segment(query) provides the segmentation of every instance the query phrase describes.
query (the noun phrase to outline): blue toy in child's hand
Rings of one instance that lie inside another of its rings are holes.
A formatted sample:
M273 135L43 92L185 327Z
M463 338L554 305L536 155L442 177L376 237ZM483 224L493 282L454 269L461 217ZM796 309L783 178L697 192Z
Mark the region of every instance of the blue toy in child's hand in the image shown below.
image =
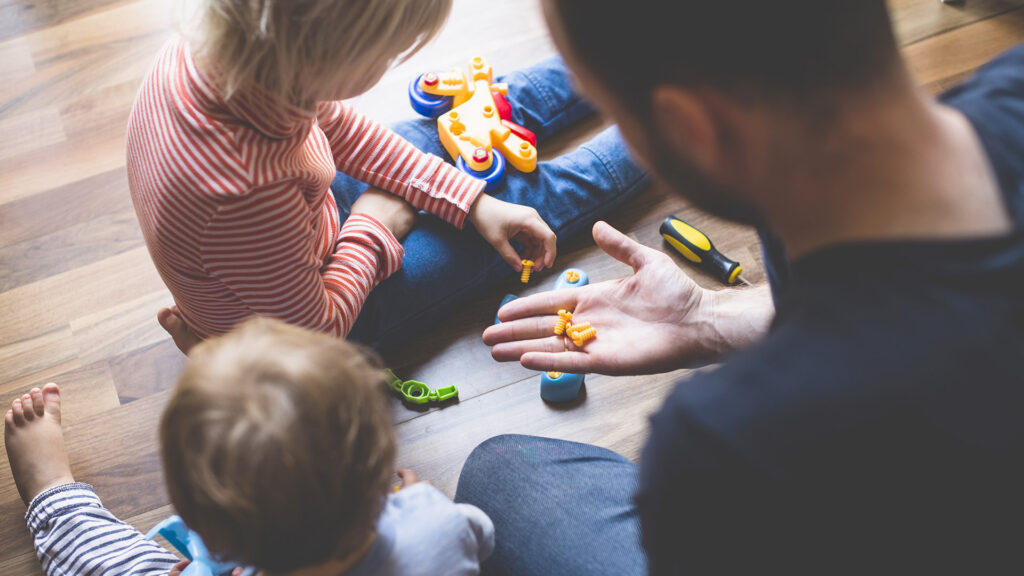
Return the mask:
M555 372L546 372L542 374L540 389L540 396L544 401L553 403L568 402L576 398L584 381L584 375ZM589 276L583 271L576 268L571 268L561 273L554 286L554 290L586 286L589 282Z
M191 562L182 572L182 576L217 576L231 572L238 565L233 563L225 563L213 557L198 534L188 528L179 516L175 515L167 518L159 523L146 534L146 540L152 540L157 534L161 536Z

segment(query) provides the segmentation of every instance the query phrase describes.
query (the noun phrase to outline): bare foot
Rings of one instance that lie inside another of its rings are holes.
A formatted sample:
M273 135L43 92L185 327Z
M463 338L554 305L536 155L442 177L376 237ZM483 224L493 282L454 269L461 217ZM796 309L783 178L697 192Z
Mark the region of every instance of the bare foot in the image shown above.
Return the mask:
M12 473L20 495L26 506L39 494L48 489L62 484L74 482L64 444L61 428L61 400L58 386L52 382L41 388L33 388L30 392L15 400L5 416L5 442Z
M176 345L186 356L192 348L202 340L186 325L177 306L169 308L164 308L159 311L157 317L159 323L169 334Z

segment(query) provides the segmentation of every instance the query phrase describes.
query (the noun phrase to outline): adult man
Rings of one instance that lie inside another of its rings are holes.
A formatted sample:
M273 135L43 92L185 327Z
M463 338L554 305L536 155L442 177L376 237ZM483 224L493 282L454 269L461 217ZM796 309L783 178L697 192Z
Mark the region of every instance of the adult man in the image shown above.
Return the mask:
M664 3L640 0L626 4L545 0L545 13L557 44L585 92L619 124L635 152L660 179L711 212L771 231L764 244L776 315L761 290L701 291L665 257L598 223L593 232L599 247L636 270L624 280L515 300L500 311L501 324L483 333L495 358L536 369L619 374L664 371L715 357L723 363L680 384L653 417L639 472L625 459L595 447L527 437L500 437L482 444L467 461L456 498L482 507L497 524L496 566L512 573L591 574L728 572L735 567L887 571L895 566L948 569L966 557L978 567L1006 559L1021 503L1024 391L1018 371L1024 350L1024 47L1008 52L937 102L918 90L902 62L883 0ZM558 308L574 309L600 332L582 351L549 334ZM644 553L634 544L642 526Z

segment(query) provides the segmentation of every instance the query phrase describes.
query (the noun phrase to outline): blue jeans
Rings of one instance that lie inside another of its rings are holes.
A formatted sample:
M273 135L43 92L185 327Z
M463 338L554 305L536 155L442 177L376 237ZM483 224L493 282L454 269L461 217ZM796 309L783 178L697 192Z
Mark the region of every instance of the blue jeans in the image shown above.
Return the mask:
M495 551L484 567L484 574L505 575L603 575L626 576L647 573L646 559L642 550L639 520L633 501L638 479L638 467L623 456L596 446L533 436L501 435L483 442L471 453L460 475L455 501L473 504L489 515L495 526Z
M516 274L468 223L463 231L456 230L436 217L421 213L416 226L404 240L405 255L401 269L371 292L348 338L386 351L410 336L435 326L461 304ZM508 167L504 183L491 194L504 201L534 207L561 241L587 229L644 189L649 178L634 162L617 129L611 126L574 151L540 164L534 172L525 174ZM508 83L514 121L536 133L539 142L594 112L594 108L574 91L568 70L557 56L498 80ZM423 151L450 160L437 135L436 120L422 119L397 124L391 129ZM368 186L339 172L331 187L344 222L353 203Z

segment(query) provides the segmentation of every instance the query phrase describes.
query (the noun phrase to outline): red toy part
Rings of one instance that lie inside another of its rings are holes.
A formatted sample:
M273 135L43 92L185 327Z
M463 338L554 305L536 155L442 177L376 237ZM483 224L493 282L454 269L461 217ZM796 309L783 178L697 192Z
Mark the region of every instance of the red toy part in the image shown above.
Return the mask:
M531 131L522 126L515 123L509 120L503 119L501 121L502 125L509 129L514 134L527 141L536 148L537 139L535 134Z
M497 91L492 91L492 94L499 117L503 120L507 120L511 121L511 106L503 94Z

